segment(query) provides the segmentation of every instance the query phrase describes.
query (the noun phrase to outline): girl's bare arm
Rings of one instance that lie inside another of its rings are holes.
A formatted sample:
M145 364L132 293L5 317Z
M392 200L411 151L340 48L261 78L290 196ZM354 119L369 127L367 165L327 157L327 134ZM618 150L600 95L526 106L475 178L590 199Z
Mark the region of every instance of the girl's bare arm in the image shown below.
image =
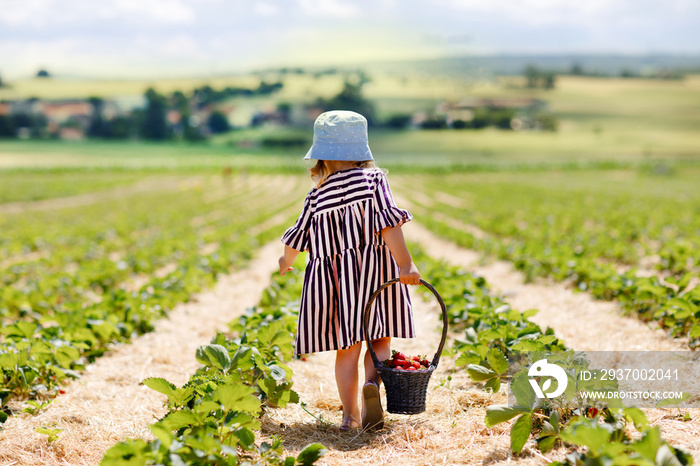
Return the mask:
M400 226L384 228L381 232L382 236L399 268L399 276L401 283L412 285L420 285L420 274L417 268L413 262L410 254L407 248L403 234Z
M286 245L285 244L284 254L278 259L279 265L279 274L283 275L292 270L292 265L294 261L300 252Z

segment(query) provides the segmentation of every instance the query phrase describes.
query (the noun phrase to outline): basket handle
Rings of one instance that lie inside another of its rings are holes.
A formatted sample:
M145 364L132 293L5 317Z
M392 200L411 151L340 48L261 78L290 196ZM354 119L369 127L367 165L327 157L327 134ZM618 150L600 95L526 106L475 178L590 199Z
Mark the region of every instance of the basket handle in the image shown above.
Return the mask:
M364 318L364 336L372 359L375 366L379 367L379 362L370 342L368 329L370 313L372 305L379 293L390 286L400 281L400 278L395 278L385 283L371 295L365 307ZM448 322L445 304L440 296L433 286L421 278L420 283L431 291L440 305L442 313L443 327L441 340L438 349L433 358L431 365L437 366L446 340L448 328Z

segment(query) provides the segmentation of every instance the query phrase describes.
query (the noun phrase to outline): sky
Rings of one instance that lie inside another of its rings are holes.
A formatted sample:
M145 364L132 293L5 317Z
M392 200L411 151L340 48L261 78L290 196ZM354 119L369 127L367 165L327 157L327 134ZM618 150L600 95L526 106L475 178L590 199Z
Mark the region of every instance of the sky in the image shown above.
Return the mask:
M450 55L529 54L648 54L653 53L700 54L700 0L263 0L0 0L0 76L4 79L19 79L35 75L43 67L56 76L110 77L150 77L209 76L282 66L325 66Z

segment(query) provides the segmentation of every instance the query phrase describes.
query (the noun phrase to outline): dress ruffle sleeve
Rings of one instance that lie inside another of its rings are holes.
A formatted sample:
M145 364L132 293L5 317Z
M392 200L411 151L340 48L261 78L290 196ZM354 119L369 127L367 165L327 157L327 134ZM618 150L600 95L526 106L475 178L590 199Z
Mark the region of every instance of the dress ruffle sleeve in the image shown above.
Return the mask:
M374 194L376 206L375 221L375 233L380 233L383 228L400 226L409 221L413 218L412 214L407 210L398 208L395 203L385 173L379 172Z
M310 204L311 192L306 198L301 212L297 220L294 225L286 230L281 240L284 244L298 251L306 251L309 246L309 232L312 216L312 211Z

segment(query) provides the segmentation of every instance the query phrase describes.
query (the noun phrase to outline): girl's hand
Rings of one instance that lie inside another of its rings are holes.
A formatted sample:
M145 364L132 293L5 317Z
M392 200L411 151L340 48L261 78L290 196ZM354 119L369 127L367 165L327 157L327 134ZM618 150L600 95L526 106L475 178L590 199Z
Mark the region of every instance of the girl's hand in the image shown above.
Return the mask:
M278 261L279 265L279 274L284 275L288 272L292 271L293 269L284 254L279 259Z
M406 266L399 268L399 273L400 283L408 285L419 285L422 283L420 281L421 277L419 271L415 265L412 261Z

